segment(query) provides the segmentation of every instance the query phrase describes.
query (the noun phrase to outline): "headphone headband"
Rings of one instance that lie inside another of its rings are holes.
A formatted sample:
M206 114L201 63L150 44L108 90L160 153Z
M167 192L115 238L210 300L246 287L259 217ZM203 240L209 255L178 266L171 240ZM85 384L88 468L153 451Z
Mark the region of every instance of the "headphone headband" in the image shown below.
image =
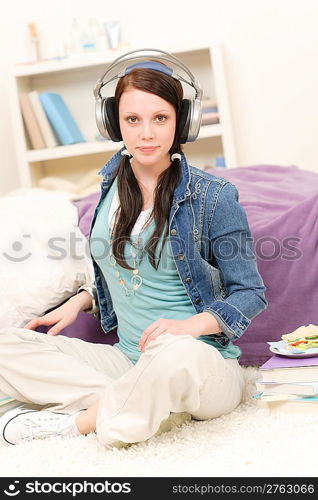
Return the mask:
M98 79L94 89L94 95L96 99L101 97L100 92L103 86L104 86L112 81L125 75L125 72L128 68L120 72L115 76L106 81L104 81L107 74L120 63L138 59L148 59L154 56L149 53L149 51L163 54L160 59L176 65L184 71L190 78L190 82L186 80L171 68L170 67L171 73L169 76L182 81L193 87L195 91L195 99L201 100L202 96L202 90L200 85L188 67L184 65L182 61L173 55L162 50L148 48L135 50L126 53L114 60L107 69L101 78ZM140 52L148 52L144 55L130 56Z
M122 72L119 73L120 75L123 74L123 76L128 74L135 69L138 68L152 69L163 73L169 76L172 76L173 70L173 69L161 63L153 61L144 61L129 66Z

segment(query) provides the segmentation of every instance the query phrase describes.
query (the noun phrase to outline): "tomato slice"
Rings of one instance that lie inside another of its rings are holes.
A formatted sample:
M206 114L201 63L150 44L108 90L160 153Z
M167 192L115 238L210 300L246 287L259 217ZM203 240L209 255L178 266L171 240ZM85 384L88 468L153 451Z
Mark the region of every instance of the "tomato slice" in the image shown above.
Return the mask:
M292 346L296 346L300 344L307 343L307 341L303 340L304 341L300 341L289 344Z

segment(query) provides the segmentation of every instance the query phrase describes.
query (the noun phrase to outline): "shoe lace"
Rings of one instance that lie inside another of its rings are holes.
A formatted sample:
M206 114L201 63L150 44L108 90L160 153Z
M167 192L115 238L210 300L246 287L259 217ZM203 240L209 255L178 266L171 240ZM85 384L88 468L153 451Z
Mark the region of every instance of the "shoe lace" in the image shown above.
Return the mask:
M56 414L56 415L53 414L49 416L45 415L41 415L39 411L37 414L29 414L25 419L24 426L23 439L27 441L36 438L44 438L49 436L60 435L64 435L70 432L71 427L68 419L61 418L61 415Z

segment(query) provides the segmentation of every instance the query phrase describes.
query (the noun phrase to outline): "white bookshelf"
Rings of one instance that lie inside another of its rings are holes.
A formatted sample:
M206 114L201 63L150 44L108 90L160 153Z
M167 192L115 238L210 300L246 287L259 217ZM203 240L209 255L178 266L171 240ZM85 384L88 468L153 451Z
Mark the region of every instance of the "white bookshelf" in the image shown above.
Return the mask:
M46 61L34 64L17 65L12 73L11 96L12 119L21 185L25 187L35 186L42 177L55 176L77 181L83 173L100 168L123 144L110 141L97 141L98 131L95 121L95 104L93 89L98 78L102 76L108 64L121 55L131 50L142 48L129 46L119 50L93 54L55 61ZM203 98L211 98L217 101L220 120L218 124L202 126L196 142L182 145L190 164L202 168L213 165L216 156L224 156L226 165L230 168L236 166L236 156L221 48L218 44L208 45L201 44L188 47L165 47L161 44L159 48L177 56L189 67L201 84L203 91ZM20 109L19 94L31 90L56 92L61 94L79 126L87 142L66 146L59 146L48 149L30 149ZM192 90L188 85L184 85L185 97L193 96ZM107 95L113 95L116 83L106 87Z

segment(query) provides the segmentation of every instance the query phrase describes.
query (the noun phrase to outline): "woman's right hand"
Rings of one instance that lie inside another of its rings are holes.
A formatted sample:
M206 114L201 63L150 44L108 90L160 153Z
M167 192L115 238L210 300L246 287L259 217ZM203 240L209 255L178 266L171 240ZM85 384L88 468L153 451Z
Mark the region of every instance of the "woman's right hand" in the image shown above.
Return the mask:
M80 293L72 297L66 302L60 306L46 314L42 316L34 318L23 327L27 329L33 330L42 325L46 326L55 325L47 331L47 335L57 335L65 328L75 322L80 311L88 308L87 305L93 301L87 291L83 291Z

